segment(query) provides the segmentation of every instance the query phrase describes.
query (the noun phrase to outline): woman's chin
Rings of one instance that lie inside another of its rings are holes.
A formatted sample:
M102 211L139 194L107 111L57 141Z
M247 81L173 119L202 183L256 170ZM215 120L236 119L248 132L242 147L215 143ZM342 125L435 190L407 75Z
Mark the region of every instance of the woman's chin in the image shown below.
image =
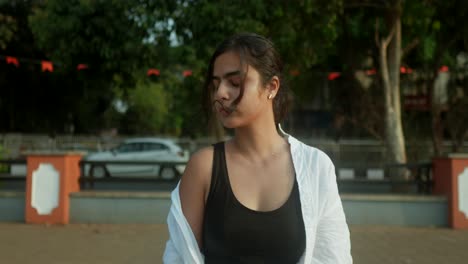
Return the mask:
M238 127L239 125L232 122L222 122L223 127L225 127L227 129L233 129Z
M223 126L224 127L228 129L233 129L239 127L241 124L237 121L230 118L222 118L219 120Z

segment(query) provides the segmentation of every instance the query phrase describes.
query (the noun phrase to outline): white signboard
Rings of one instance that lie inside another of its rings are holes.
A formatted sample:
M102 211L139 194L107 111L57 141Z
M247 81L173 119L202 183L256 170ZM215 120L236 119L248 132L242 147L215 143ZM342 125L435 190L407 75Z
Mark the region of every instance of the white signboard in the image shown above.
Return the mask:
M51 213L57 206L58 208L60 186L59 173L53 166L52 164L46 163L41 163L38 168L38 169L33 172L32 177L32 189L31 206L36 209L39 215L47 215Z
M459 210L464 213L466 218L468 218L468 167L466 167L463 172L459 175L458 176L458 200Z

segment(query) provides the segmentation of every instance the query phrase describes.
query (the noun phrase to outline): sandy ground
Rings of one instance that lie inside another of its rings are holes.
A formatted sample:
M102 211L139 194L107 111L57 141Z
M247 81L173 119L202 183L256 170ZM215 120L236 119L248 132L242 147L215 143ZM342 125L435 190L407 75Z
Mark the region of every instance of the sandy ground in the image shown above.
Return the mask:
M166 225L117 225L73 224L61 226L30 225L14 223L0 223L0 264L7 264L89 264L152 263L162 263L161 258L168 235ZM415 228L371 226L351 226L352 252L355 264L380 264L391 263L414 264L418 263L433 264L466 264L468 257L468 231L457 231L439 228Z

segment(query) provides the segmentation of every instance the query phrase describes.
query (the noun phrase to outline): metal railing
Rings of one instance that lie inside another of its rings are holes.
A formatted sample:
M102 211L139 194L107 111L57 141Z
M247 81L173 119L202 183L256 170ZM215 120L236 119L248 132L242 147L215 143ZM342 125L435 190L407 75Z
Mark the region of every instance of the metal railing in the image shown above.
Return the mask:
M127 175L120 175L116 178L111 174L101 178L99 177L95 177L93 168L98 166L119 165L135 166L148 165L152 165L169 168L174 168L179 165L186 165L186 162L167 162L145 161L91 161L81 160L79 164L80 168L80 172L79 183L82 189L94 189L95 183L100 182L170 182L179 181L181 174L176 170L174 170L176 176L172 179L162 179L156 172L153 177L136 177L130 173ZM27 163L26 159L2 159L0 162L0 182L21 182L26 180L26 173L24 174L12 173L12 165L21 165L27 168ZM86 170L86 166L90 167Z
M345 184L350 183L364 185L389 185L395 190L399 189L404 190L404 188L415 187L418 194L431 194L433 187L432 166L432 162L421 162L417 163L393 164L386 164L382 166L370 166L366 167L362 166L357 167L347 166L346 169L353 169L359 172L353 179L342 179L338 178L337 180L339 184ZM381 169L385 176L381 179L370 179L361 172L368 169ZM407 175L406 179L401 179L390 177L394 173L401 173L402 168ZM336 168L338 176L340 168Z
M432 162L423 162L421 163L393 164L387 164L379 168L384 170L385 178L377 180L371 180L361 173L357 173L355 178L343 180L338 178L337 181L340 183L354 183L366 185L379 185L386 184L394 186L416 186L417 193L424 194L431 194L433 185L432 172ZM93 168L100 166L117 165L137 166L146 165L154 165L156 166L174 168L179 165L186 165L186 162L167 162L145 161L91 161L83 160L79 162L80 170L80 185L82 189L94 189L95 183L104 182L175 182L179 180L181 175L175 170L176 174L173 179L163 179L157 173L152 177L137 177L134 175L118 175L118 178L111 174L104 177L95 177ZM0 160L0 181L25 181L27 175L11 175L11 165L27 165L25 159L11 159L9 160ZM390 177L392 169L399 169L401 168L407 169L409 173L409 180L395 180ZM357 167L347 166L346 168L361 171L371 168L375 169L380 167L372 166L361 166ZM338 176L338 166L336 175Z
M3 159L1 160L0 161L0 180L11 181L23 181L26 179L26 175L13 175L11 172L12 165L22 165L26 166L26 159Z

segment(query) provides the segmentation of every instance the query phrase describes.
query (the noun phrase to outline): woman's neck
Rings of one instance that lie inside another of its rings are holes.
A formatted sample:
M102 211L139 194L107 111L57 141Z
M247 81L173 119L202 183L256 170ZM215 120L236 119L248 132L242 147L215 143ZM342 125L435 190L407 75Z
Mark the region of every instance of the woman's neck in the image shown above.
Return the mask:
M271 155L276 153L276 152L284 150L287 143L286 139L279 134L273 119L262 122L258 120L245 127L236 128L234 138L233 136L232 142L237 151L245 157L257 157L261 159L268 159Z

